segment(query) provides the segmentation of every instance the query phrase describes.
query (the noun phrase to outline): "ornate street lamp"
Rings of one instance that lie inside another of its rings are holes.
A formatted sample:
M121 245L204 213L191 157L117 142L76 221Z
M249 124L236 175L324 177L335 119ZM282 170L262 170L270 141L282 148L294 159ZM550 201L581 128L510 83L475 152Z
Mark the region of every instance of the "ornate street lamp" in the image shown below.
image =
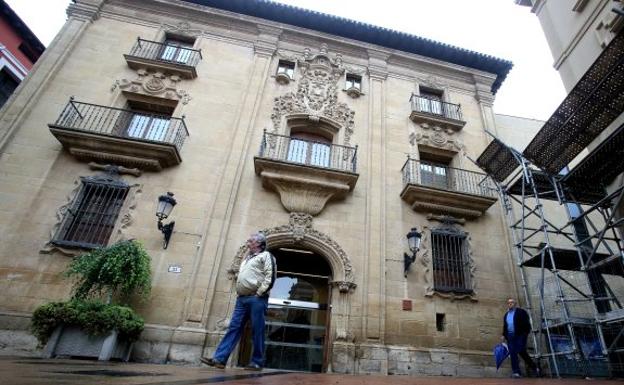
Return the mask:
M417 228L412 228L410 232L407 235L407 237L409 248L413 255L410 255L404 252L404 275L406 278L411 264L415 262L417 253L420 247L422 237L422 233L418 232Z
M158 200L158 204L157 208L156 215L158 219L158 228L164 235L163 249L167 249L168 244L174 228L175 222L173 221L167 224L163 224L162 221L168 217L173 209L173 208L177 203L173 196L174 194L170 192L167 192L166 195L159 196Z

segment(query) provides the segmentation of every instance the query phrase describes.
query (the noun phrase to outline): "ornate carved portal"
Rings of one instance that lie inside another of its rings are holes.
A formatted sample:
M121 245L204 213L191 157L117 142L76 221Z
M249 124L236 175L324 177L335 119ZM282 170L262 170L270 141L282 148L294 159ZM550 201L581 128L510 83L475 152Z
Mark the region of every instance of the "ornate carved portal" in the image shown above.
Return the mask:
M307 165L298 160L291 159L289 155L279 159L268 156L255 158L256 173L261 176L264 187L275 191L279 194L283 206L290 212L303 212L313 215L320 213L330 199L341 199L354 188L358 175L355 171L356 149L348 149L354 125L354 112L344 103L338 102L338 82L343 78L344 70L341 55L337 53L333 59L327 54L327 45L323 44L318 54L312 55L309 49L305 50L302 57L289 57L290 60L297 61L297 67L302 73L299 82L297 92L291 92L276 98L271 118L273 123L269 138L266 143L265 154L276 154L290 150L288 127L334 139L332 143L342 130L343 147L326 145L323 149L312 150L312 146L318 146L310 144L310 151L320 151L315 155L323 157L321 164ZM285 133L286 142L276 140ZM347 168L343 165L353 165Z
M354 281L354 271L350 260L345 251L340 247L338 243L329 236L313 228L313 217L305 213L290 213L289 224L261 230L267 237L268 248L289 247L296 247L313 251L325 257L331 267L333 275L331 285L338 290L332 297L332 324L335 328L334 341L344 341L353 342L353 333L349 331L350 305L350 294L358 287ZM238 272L242 259L248 252L247 245L241 245L228 271L232 280ZM218 322L216 326L216 331L223 332L229 320L225 319Z
M332 285L338 288L341 293L348 293L355 289L357 285L354 281L354 275L351 262L345 251L329 236L313 228L313 217L305 213L290 213L289 224L261 230L262 233L266 235L269 248L286 247L297 247L311 250L325 257L328 261L332 269L333 275ZM246 245L242 245L236 254L228 272L233 277L238 273L239 267L243 257L248 253L248 249Z
M349 146L354 126L354 116L355 112L350 109L346 103L338 102L338 82L343 78L344 70L341 54L336 54L334 58L329 57L326 44L322 44L318 54L312 55L310 49L306 48L302 57L293 57L297 62L297 67L301 72L301 78L299 82L297 92L291 92L279 97L275 98L273 112L271 117L273 124L272 133L281 133L285 128L285 117L292 114L306 114L313 120L317 121L322 117L337 123L344 129L343 144Z

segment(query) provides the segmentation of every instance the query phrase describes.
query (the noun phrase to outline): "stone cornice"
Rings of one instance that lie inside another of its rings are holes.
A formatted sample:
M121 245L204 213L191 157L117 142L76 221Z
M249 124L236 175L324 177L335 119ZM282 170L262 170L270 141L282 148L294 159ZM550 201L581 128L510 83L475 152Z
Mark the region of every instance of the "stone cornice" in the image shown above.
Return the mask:
M100 17L100 12L104 3L104 0L76 0L75 2L69 5L67 9L67 13L68 17L74 17L74 18L91 22L96 20Z
M303 46L316 46L320 38L327 42L334 52L336 46L341 47L341 52L351 55L358 59L368 58L369 64L371 57L378 59L385 57L386 65L385 69L373 66L373 75L378 75L384 78L393 72L393 67L399 66L411 72L411 68L429 65L436 68L436 72L450 72L442 76L448 77L453 72L460 74L480 74L491 79L490 86L496 81L496 75L476 69L417 54L406 52L291 25L282 24L251 16L238 14L234 18L231 12L203 6L180 0L157 0L150 4L149 13L143 1L114 0L110 6L106 5L100 14L117 15L113 18L123 17L122 7L145 11L128 13L126 20L138 24L145 24L144 21L160 25L163 20L158 15L172 19L184 20L201 25L205 36L254 47L258 53L271 54L272 47L267 45L261 36L274 31L280 31L279 41L292 43ZM143 20L137 20L136 15L145 15ZM158 5L168 9L158 9ZM352 62L346 58L344 62ZM150 12L156 16L150 16Z

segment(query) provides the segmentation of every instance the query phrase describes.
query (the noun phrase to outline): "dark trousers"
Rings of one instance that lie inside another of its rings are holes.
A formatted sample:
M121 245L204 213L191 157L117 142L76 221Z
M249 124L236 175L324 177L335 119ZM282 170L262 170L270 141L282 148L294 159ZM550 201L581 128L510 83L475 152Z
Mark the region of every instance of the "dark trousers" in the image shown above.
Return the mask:
M234 349L242 334L247 320L251 321L253 351L251 361L259 366L263 366L264 362L263 357L265 341L265 315L268 305L268 297L246 296L239 296L236 301L235 307L232 315L228 330L218 346L214 355L214 359L222 363L226 363L231 353Z
M521 374L518 356L522 358L527 366L531 369L536 369L536 365L534 363L526 350L527 340L528 335L524 334L520 335L506 335L509 350L512 369L513 373Z

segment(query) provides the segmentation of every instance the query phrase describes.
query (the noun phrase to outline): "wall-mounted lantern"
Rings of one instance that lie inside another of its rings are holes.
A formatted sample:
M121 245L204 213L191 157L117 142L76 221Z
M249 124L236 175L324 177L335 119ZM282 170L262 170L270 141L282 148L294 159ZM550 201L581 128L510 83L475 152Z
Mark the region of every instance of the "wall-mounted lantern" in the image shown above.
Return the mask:
M158 219L158 228L164 235L163 249L167 249L168 244L174 228L175 222L173 221L167 224L163 224L162 221L168 217L173 209L173 208L177 203L173 196L174 194L170 192L167 192L166 195L161 195L158 199L158 204L157 208L156 215Z
M422 237L422 233L418 232L417 228L412 228L410 232L407 235L407 237L409 248L412 254L410 255L404 252L404 275L406 278L411 264L415 262L417 253L420 247Z

